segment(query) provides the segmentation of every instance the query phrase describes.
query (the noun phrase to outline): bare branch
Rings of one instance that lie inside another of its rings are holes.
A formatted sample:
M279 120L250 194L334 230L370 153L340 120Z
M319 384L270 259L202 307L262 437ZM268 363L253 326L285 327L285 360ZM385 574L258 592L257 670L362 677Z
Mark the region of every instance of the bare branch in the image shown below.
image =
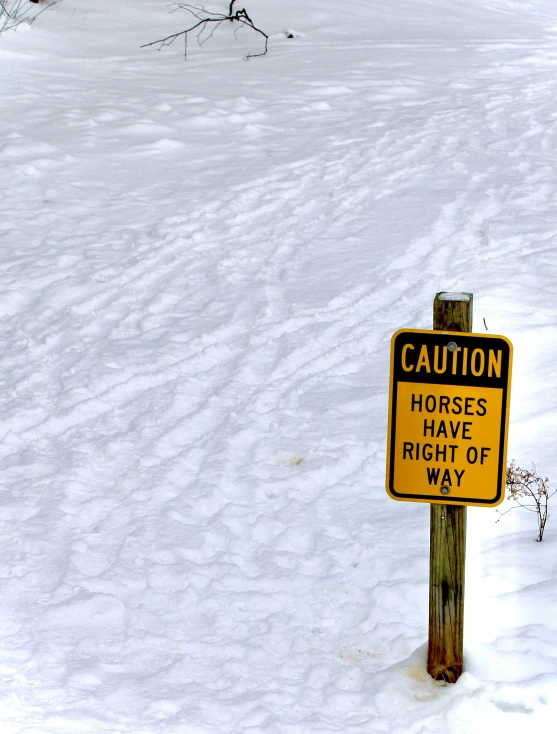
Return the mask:
M268 50L268 35L263 31L255 26L245 8L234 11L235 0L231 0L228 15L207 11L204 6L181 3L175 4L170 12L178 10L185 10L193 16L198 21L186 29L149 43L143 44L141 48L157 46L160 51L163 47L171 45L178 37L185 36L185 58L187 54L187 35L199 28L197 35L198 44L202 46L205 41L213 37L214 33L224 21L236 22L239 27L246 26L264 38L264 49L259 53L247 53L246 59L253 58L265 55ZM211 29L206 38L201 38L209 25L211 25Z
M62 0L44 0L44 3L39 0L31 0L34 4L42 6L32 11L24 0L15 0L9 4L6 0L0 0L0 33L17 28L20 24L25 23L31 25L39 15L49 8L59 3Z

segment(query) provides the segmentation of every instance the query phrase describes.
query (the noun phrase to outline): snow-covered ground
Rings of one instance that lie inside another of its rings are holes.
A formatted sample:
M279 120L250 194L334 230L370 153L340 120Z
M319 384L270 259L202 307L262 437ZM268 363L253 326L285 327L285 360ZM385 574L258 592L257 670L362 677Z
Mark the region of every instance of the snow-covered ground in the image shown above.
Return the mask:
M443 687L426 675L429 515L428 505L392 502L384 488L390 334L400 328L431 328L432 299L438 290L474 292L474 330L505 334L515 345L509 456L557 481L557 165L557 11L552 0L280 0L244 0L253 21L270 36L268 56L245 62L243 56L261 50L262 36L222 26L201 50L191 37L185 63L182 40L160 52L139 47L190 23L184 11L169 14L164 0L63 0L30 26L0 35L1 99L0 401L0 734L123 732L131 734L474 734L554 731L557 709L557 510L549 520L543 544L536 543L536 517L518 509L500 521L494 509L469 509L464 674L456 685ZM226 12L224 0L206 0L207 8Z

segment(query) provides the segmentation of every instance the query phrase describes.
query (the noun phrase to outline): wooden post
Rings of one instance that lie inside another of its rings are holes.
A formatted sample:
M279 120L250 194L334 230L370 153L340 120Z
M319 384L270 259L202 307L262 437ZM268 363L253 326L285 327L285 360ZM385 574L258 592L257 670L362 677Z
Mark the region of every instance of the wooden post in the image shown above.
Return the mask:
M444 680L451 683L456 682L462 673L463 654L464 591L466 527L466 506L431 504L430 525L430 575L429 598L429 630L427 671L436 680ZM438 293L435 298L433 312L433 330L470 332L472 328L472 293Z

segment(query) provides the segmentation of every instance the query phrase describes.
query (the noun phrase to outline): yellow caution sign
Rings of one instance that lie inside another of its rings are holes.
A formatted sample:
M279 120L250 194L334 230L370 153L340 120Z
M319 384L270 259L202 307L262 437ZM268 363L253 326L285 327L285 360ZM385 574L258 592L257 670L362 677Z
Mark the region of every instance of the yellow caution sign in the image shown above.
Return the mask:
M395 500L494 507L503 501L504 495L512 352L512 345L506 337L453 332L401 330L392 336L387 461L387 492Z

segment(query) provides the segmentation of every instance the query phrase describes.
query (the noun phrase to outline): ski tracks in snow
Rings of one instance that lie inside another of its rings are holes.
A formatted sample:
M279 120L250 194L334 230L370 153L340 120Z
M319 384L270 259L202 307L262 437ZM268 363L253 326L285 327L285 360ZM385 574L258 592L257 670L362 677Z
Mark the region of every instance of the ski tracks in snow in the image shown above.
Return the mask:
M301 62L295 78L284 56L277 59L277 77L269 89L267 67L250 64L242 76L226 75L220 98L210 98L203 89L213 72L198 61L177 94L177 75L166 68L146 116L140 89L126 87L133 70L109 83L110 66L69 82L26 79L25 94L14 97L13 128L0 149L6 191L2 224L3 405L0 424L3 440L2 565L6 671L23 670L21 694L29 706L42 709L31 689L37 679L48 689L48 705L62 712L43 722L43 732L72 724L72 709L90 717L91 730L177 732L180 719L212 732L263 731L277 716L284 731L320 731L336 722L339 731L364 731L371 717L393 727L388 675L373 691L368 678L410 655L425 638L427 566L425 528L417 520L414 530L425 556L414 558L411 543L388 563L378 564L393 536L393 512L382 491L388 342L394 326L430 326L426 307L437 290L491 288L483 304L489 320L512 281L524 302L538 279L525 254L551 252L555 244L555 55L548 47L512 42L495 44L383 44L336 49L318 70ZM124 703L131 697L145 698L145 709L132 716ZM549 304L536 329L555 322L555 308ZM415 585L406 583L409 564L415 566Z

